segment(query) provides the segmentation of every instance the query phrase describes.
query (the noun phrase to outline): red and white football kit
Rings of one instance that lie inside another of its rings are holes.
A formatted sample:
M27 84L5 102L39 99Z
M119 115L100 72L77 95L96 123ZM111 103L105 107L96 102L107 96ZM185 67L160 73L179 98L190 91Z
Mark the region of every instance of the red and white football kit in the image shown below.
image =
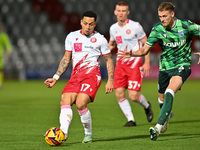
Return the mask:
M125 87L129 89L130 90L140 91L143 78L143 75L141 71L140 72L140 68L142 65L142 57L133 57L122 60L122 57L118 56L117 57L117 63L115 68L114 77L114 88ZM135 51L142 47L142 43L139 40L145 37L146 35L141 25L137 22L130 20L128 20L126 25L122 27L118 26L118 22L114 24L110 27L110 41L116 41L118 50L120 50L131 51L129 50Z
M70 79L66 85L62 93L84 93L90 96L93 101L94 99L97 91L101 83L101 76L99 68L100 67L99 60L99 59L101 55L105 55L110 53L110 49L108 47L108 43L104 36L99 33L95 31L90 35L89 36L85 36L81 34L82 30L77 30L79 31L75 31L68 34L65 41L65 50L71 52L72 52L73 70L72 74Z

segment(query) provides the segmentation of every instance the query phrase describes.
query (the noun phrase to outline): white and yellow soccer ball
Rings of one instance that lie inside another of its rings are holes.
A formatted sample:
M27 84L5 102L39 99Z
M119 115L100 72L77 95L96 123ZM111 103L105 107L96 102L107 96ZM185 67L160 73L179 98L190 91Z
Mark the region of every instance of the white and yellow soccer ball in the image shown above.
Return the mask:
M61 129L57 127L52 127L48 129L45 135L45 140L48 145L53 146L58 146L62 144L66 139L65 140L65 136Z

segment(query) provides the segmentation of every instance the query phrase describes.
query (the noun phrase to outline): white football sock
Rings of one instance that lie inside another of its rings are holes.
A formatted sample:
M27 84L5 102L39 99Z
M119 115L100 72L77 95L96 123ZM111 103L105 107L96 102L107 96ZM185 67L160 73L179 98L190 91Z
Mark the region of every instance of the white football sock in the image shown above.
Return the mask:
M125 98L119 101L118 102L119 105L124 114L128 120L128 121L133 120L131 121L135 121L134 118L131 107L129 101Z
M156 124L155 128L156 126L159 132L159 135L162 128L162 125L158 124Z
M60 118L59 116L60 122L60 128L67 136L68 132L68 129L70 125L73 115L73 113L70 105L62 105L61 107Z
M93 135L92 134L92 123L91 114L87 107L86 107L82 110L78 110L81 120L82 123L84 128L85 134Z
M142 94L140 94L139 99L139 104L143 106L145 110L146 109L149 107L149 104L146 99Z

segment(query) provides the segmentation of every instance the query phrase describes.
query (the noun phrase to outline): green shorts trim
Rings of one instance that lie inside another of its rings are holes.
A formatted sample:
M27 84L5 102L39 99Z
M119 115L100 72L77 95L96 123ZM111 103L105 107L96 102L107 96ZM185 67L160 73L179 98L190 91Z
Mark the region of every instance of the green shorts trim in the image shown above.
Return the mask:
M185 82L190 75L191 74L191 70L190 66L181 66L179 67L174 69L163 71L159 71L158 87L158 92L163 94L164 93L166 89L169 84L169 82L172 76L181 76L182 78L183 83Z

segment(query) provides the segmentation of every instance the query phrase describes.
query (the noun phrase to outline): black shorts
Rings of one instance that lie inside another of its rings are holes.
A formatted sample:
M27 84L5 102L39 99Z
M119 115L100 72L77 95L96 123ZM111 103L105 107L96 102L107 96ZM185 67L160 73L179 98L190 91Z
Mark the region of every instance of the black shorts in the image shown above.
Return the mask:
M163 94L168 86L169 84L169 82L172 76L181 76L182 78L183 84L189 76L190 76L191 72L190 66L181 66L181 67L169 70L163 71L159 71L158 87L158 92Z

